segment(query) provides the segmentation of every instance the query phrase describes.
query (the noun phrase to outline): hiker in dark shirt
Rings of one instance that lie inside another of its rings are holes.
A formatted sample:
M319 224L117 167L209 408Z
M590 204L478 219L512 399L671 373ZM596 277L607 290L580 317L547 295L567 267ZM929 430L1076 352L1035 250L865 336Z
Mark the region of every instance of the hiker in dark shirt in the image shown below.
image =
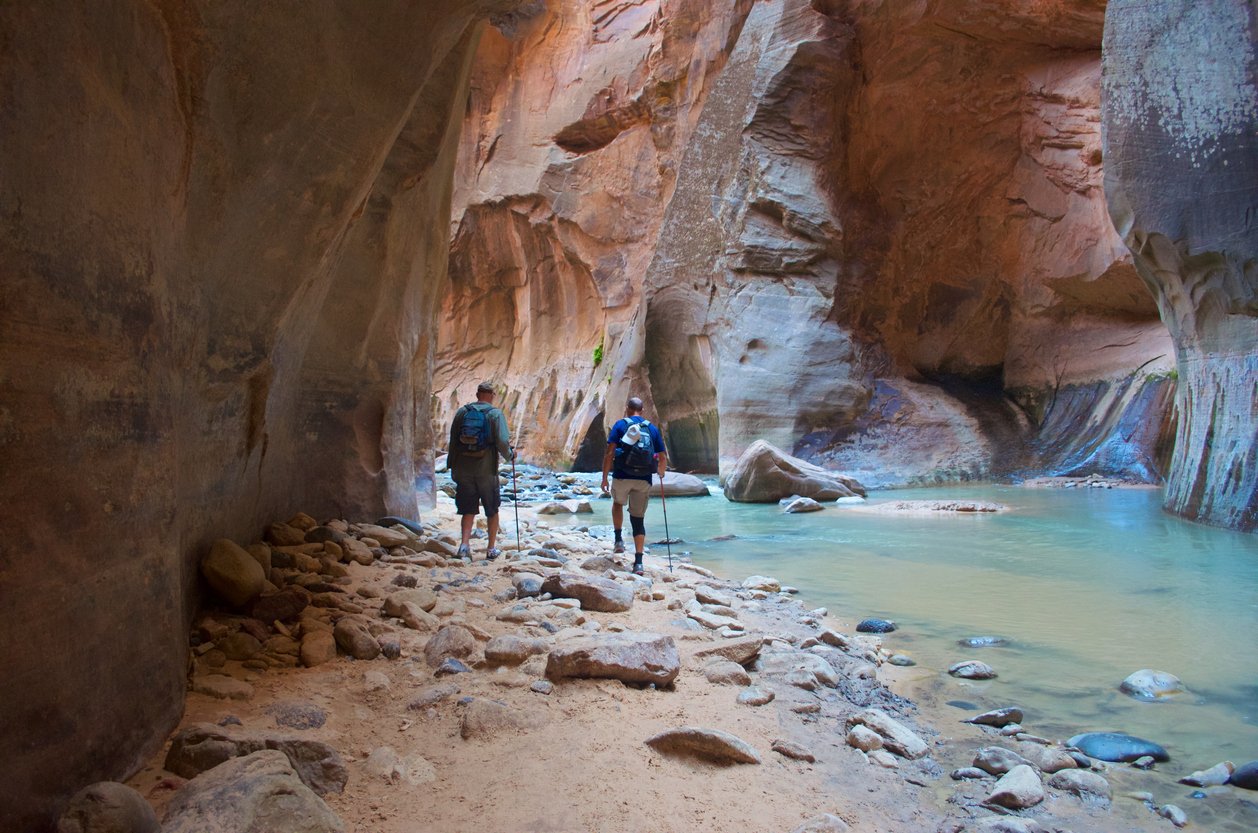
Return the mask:
M498 455L508 460L514 459L516 453L509 444L509 435L504 414L493 405L495 393L492 383L482 381L477 388L477 401L461 407L452 419L448 452L448 466L456 486L456 508L461 517L461 543L456 556L471 562L470 538L479 506L483 506L487 521L487 560L495 560L501 553L495 546L499 525L500 487L498 475Z
M667 457L662 436L658 428L642 417L643 403L640 398L632 397L627 401L626 416L615 423L609 434L602 469L602 489L613 496L612 518L615 538L613 552L624 553L624 545L622 535L623 507L628 503L630 520L635 548L634 574L643 574L643 558L645 542L645 529L644 520L653 476L658 473L662 483L666 467ZM609 471L612 475L613 481L609 490Z

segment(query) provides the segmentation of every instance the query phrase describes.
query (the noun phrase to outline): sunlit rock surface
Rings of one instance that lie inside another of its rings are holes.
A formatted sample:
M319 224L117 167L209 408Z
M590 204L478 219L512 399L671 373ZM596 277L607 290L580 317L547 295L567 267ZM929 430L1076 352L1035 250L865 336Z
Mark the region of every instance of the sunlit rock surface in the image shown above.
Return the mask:
M181 714L186 678L186 627L197 599L196 564L215 538L254 540L267 520L305 510L321 516L415 515L414 480L429 466L427 450L431 320L447 262L449 205L460 114L481 17L514 4L473 1L309 6L296 16L282 3L119 3L1 5L0 140L0 357L4 605L0 607L0 696L5 728L0 829L40 831L78 787L125 773L151 753Z
M1168 0L1111 0L1108 8L1104 76L1108 200L1114 222L1133 253L1140 274L1153 291L1176 344L1179 377L1175 450L1166 490L1166 508L1188 517L1247 530L1258 528L1258 254L1258 83L1255 79L1257 11L1244 0L1189 5Z
M1020 472L1103 473L1157 481L1167 456L1174 347L1108 216L1103 195L1099 100L1103 2L1040 2L1014 10L996 2L819 4L796 0L750 3L646 2L634 5L553 3L507 36L493 35L481 46L460 157L449 295L444 308L435 388L439 426L485 376L501 380L528 454L549 462L597 468L604 432L630 392L642 395L669 439L672 461L681 469L724 470L759 438L877 485L928 483Z

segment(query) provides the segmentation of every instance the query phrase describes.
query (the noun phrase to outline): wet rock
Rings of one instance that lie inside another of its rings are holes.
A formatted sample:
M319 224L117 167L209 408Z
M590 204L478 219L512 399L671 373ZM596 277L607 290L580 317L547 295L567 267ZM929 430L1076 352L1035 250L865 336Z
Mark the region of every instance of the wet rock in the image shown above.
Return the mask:
M1006 707L985 712L979 715L964 720L961 722L974 724L991 726L999 728L1012 724L1020 724L1024 718L1024 712L1019 707Z
M781 587L780 582L775 578L757 575L753 575L743 580L740 586L744 589L761 591L767 593L776 593L780 591Z
M443 627L429 639L424 648L424 659L430 667L437 668L447 658L465 659L475 652L477 645L476 639L469 629L461 625L454 624Z
M266 577L260 564L251 554L229 539L219 539L213 543L210 550L200 563L201 572L212 589L223 601L235 608L242 608L262 593L266 584Z
M662 732L645 740L647 745L665 754L693 757L717 764L757 764L761 762L759 756L753 748L740 738L720 730L688 726L684 726Z
M781 739L775 739L770 746L772 750L790 759L802 761L813 764L816 760L815 756L805 748L797 744Z
M1111 762L1132 762L1144 756L1150 756L1156 761L1167 761L1170 757L1163 747L1153 742L1122 733L1085 733L1074 736L1067 741L1068 745L1076 748L1093 758Z
M1132 767L1143 770L1148 770L1153 768L1157 760L1152 755L1144 755L1131 762Z
M997 673L988 664L975 660L968 660L956 663L949 667L948 673L953 676L964 679L983 680L997 678Z
M538 711L513 708L499 702L482 698L476 698L469 703L462 717L460 728L460 735L464 740L486 738L508 731L518 731L539 728L547 722L546 714Z
M161 826L152 807L140 794L130 787L116 782L98 782L82 789L69 800L57 823L57 833L161 833Z
M889 633L898 629L898 625L892 621L888 620L873 618L868 618L861 621L856 627L857 633Z
M755 440L733 466L725 482L724 493L728 500L740 502L774 502L791 495L811 498L818 501L832 501L841 497L866 494L864 487L855 479L822 468L786 454L763 440Z
M1051 787L1072 793L1084 799L1092 799L1109 804L1112 794L1108 781L1100 775L1092 772L1075 769L1067 769L1052 774L1047 783Z
M504 634L492 638L486 645L484 651L486 661L493 665L518 665L532 656L547 653L549 646L546 640L535 638L524 638L510 634Z
M583 610L603 612L623 612L631 609L634 597L632 588L609 579L568 572L563 572L548 578L543 582L542 591L558 598L571 598L579 601Z
M1045 794L1040 777L1030 765L1020 765L1015 767L998 780L988 798L988 803L1016 810L1034 806L1044 800Z
M847 833L851 828L840 818L834 815L826 813L810 818L794 829L791 833Z
M650 487L650 495L655 496L660 496L662 491L665 497L709 496L710 492L708 486L699 477L681 472L666 471L662 483L657 476Z
M626 632L575 637L552 648L547 663L545 676L554 681L570 678L605 678L618 679L624 682L662 686L669 686L680 672L680 661L674 642L670 636L658 634Z
M856 725L865 725L883 738L885 748L891 752L902 757L913 759L924 757L928 751L926 743L911 730L885 713L875 709L868 709L848 718L847 723L849 728Z
M805 497L800 497L793 500L783 508L783 512L788 514L807 513L821 511L826 508L815 500Z
M1169 820L1176 828L1184 828L1188 823L1188 817L1185 811L1173 804L1169 804L1159 807L1157 811L1158 815Z
M747 686L751 685L751 678L747 671L738 663L726 660L718 660L708 664L704 669L705 678L713 684Z
M348 655L356 659L363 660L375 659L381 652L379 644L370 631L368 622L361 616L351 615L342 617L334 626L333 635L337 646Z
M1179 783L1200 787L1205 786L1218 786L1228 783L1235 770L1234 764L1229 761L1221 762L1206 770L1196 771L1189 775L1179 779Z
M336 750L327 744L294 735L258 733L232 727L221 727L210 724L193 724L175 734L163 765L166 770L185 778L193 778L232 759L250 755L261 750L274 750L283 754L303 783L319 794L340 793L347 782L348 774L344 761Z
M977 749L972 765L993 775L1002 776L1018 766L1030 765L1030 762L1017 753L1002 747L994 746Z
M1156 701L1183 693L1183 686L1179 678L1169 673L1150 669L1142 669L1128 676L1119 686L1120 691L1137 699L1148 701Z
M345 827L317 794L305 785L283 753L272 750L264 750L227 761L195 777L175 794L167 806L162 829L163 833L206 833L210 831L283 831L287 833L342 833Z
M737 702L742 705L754 706L753 707L766 705L775 699L775 693L771 690L764 689L754 686L747 688L740 692L737 698Z
M958 640L958 644L964 647L976 648L991 647L1001 647L1009 645L1010 641L1007 638L999 636L977 636L973 637L969 637Z
M1230 785L1249 790L1258 790L1258 761L1251 761L1237 767L1230 777L1228 782Z

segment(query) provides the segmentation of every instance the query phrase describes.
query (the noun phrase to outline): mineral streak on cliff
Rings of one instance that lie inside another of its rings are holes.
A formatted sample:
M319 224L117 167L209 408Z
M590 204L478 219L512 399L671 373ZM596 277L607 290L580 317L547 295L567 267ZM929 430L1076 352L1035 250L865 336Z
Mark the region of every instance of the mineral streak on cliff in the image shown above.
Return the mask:
M1107 10L1104 74L1104 111L1107 197L1113 222L1134 254L1137 270L1154 294L1176 345L1178 372L1176 447L1167 481L1166 508L1187 517L1248 530L1258 529L1258 58L1255 54L1258 14L1252 2L1233 0L1188 4L1165 0L1112 0Z
M628 389L643 394L667 430L674 460L683 468L716 471L759 437L887 485L979 477L1024 469L1160 477L1174 350L1105 210L1099 119L1100 46L1105 3L1049 0L1034 3L775 0L731 7L708 0L550 5L506 37L493 33L480 48L460 159L453 249L435 385L440 426L482 375L503 379L527 453L548 462L596 461L597 443ZM540 301L563 296L567 316L549 317Z

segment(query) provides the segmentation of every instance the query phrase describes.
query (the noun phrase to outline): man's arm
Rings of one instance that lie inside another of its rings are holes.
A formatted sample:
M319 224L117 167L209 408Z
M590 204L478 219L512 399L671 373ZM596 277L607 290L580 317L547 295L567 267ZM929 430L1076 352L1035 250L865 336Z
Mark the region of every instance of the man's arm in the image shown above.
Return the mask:
M447 450L448 460L452 460L455 456L457 439L461 426L463 411L462 406L456 413L451 422L449 441Z
M496 410L496 420L498 427L496 441L497 449L504 459L511 460L514 458L514 452L509 443L510 439L508 429L506 423L505 414L500 410Z
M656 453L658 464L658 474L662 485L667 466L667 453L661 432L653 424L652 428L654 432L654 440L656 444Z
M603 492L609 492L609 475L614 455L615 447L613 443L609 443L606 447L602 467L602 479L601 488Z

